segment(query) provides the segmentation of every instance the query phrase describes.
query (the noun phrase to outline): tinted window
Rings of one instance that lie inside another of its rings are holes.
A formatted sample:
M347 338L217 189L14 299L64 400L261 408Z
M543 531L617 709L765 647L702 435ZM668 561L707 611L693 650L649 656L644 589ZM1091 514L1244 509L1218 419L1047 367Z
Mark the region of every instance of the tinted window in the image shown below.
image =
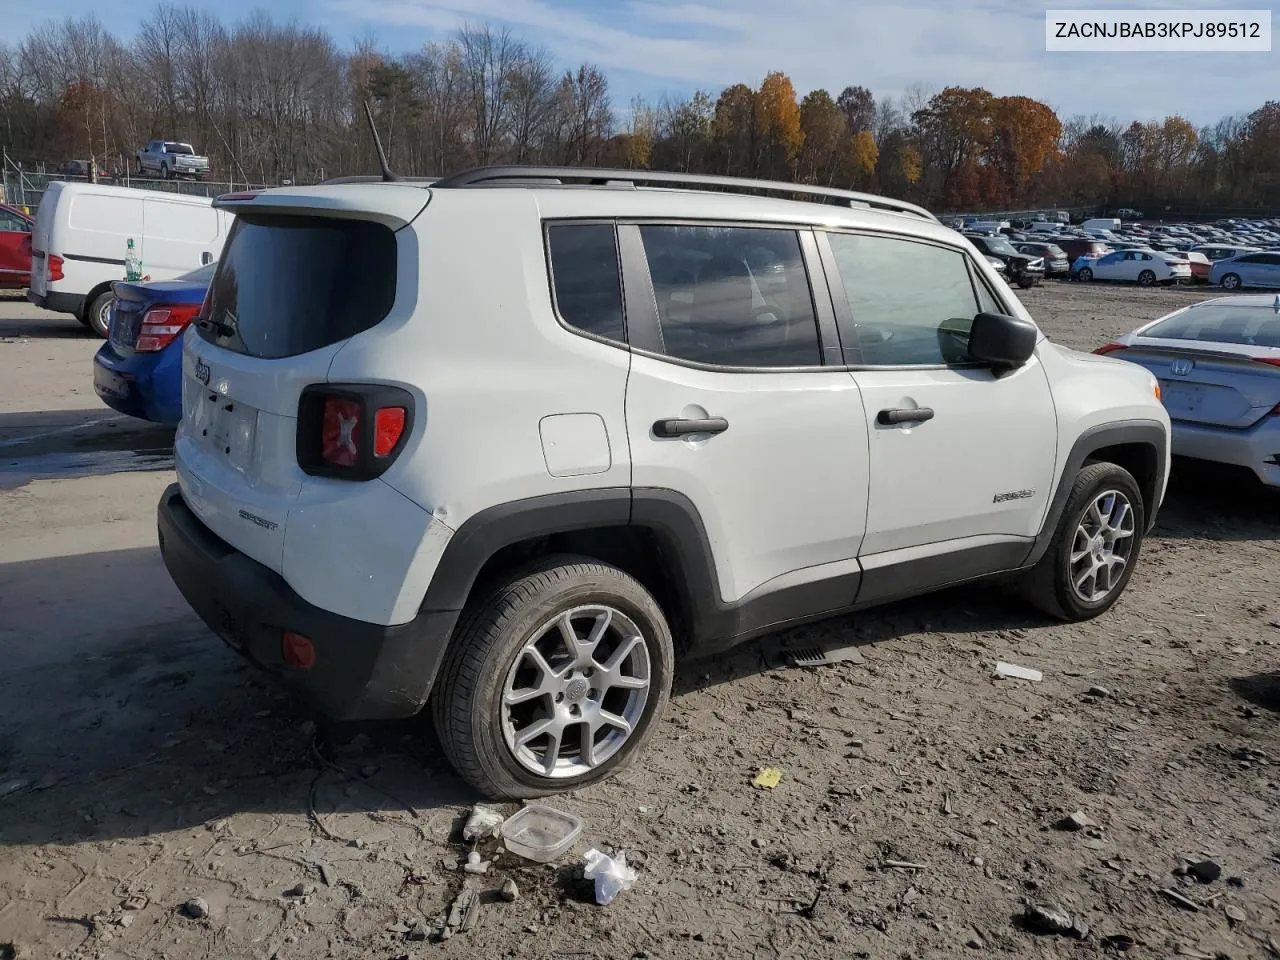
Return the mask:
M812 298L797 233L791 230L741 227L643 225L640 230L651 273L665 353L673 357L716 365L771 367L820 365L822 361Z
M176 142L166 142L164 145L164 151L176 155L194 155L194 150L190 145Z
M1155 338L1247 344L1261 346L1280 347L1280 318L1271 305L1259 307L1226 306L1209 303L1204 305L1181 310L1146 330L1141 336Z
M832 234L830 240L855 324L862 363L873 365L937 364L965 362L968 333L979 307L963 253L915 241L884 237Z
M188 281L208 284L212 279L216 271L217 266L217 262L215 261L178 276L176 280Z
M396 241L390 228L369 221L305 216L258 216L250 220L240 212L231 231L211 288L211 319L226 336L220 339L213 325L201 326L200 335L236 352L267 358L293 356L341 341L376 325L390 311L396 292Z
M559 314L569 324L584 331L621 342L625 339L621 287L615 230L612 224L562 224L548 227L548 236L554 295Z
M1262 263L1266 262L1262 254L1254 254L1252 255L1245 256L1238 258L1237 262L1242 263Z

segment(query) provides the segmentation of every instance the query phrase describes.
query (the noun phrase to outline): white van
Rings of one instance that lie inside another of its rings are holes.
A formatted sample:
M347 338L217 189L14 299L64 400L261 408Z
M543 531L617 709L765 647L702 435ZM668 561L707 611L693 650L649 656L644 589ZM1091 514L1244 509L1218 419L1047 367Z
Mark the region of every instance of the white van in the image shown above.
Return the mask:
M1085 221L1081 226L1086 232L1095 230L1118 231L1121 227L1121 220L1114 218L1098 218Z
M1010 228L1010 223L1006 220L996 221L974 221L966 228L967 232L977 233L993 236L999 234L1001 230Z
M110 283L125 278L124 266L128 240L132 237L144 274L152 280L168 280L217 259L234 218L226 212L213 209L210 198L87 183L52 182L39 203L32 239L32 261L28 300L46 309L71 314L105 338L112 294Z
M1061 223L1046 221L1040 221L1030 224L1029 231L1033 233L1056 234L1060 233L1063 228Z

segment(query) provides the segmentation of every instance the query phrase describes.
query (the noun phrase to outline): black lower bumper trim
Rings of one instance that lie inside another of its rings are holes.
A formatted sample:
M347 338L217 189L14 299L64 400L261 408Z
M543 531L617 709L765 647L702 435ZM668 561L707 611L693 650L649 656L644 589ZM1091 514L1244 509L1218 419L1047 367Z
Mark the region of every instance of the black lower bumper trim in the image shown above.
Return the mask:
M403 717L417 713L425 703L458 616L458 611L427 611L405 625L386 626L350 619L317 607L300 598L279 575L231 547L207 528L186 505L175 483L165 490L158 507L158 540L167 569L184 597L206 624L237 651L284 682L333 719L349 720ZM316 664L307 670L284 664L280 639L286 630L308 637L316 649Z

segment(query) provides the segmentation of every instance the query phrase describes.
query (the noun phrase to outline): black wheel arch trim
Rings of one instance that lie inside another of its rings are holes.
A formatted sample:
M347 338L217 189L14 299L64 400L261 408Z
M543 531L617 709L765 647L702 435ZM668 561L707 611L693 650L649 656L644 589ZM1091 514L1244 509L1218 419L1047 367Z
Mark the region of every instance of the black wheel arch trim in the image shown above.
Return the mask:
M848 570L833 577L787 577L785 584L765 584L736 602L723 601L710 541L696 506L685 495L669 489L617 487L546 495L503 504L480 511L460 526L446 546L420 608L423 613L462 610L487 563L502 549L539 538L601 528L627 526L648 531L656 541L661 563L669 569L684 623L679 624L693 653L723 648L778 628L848 610L855 603L862 574Z
M1108 447L1137 444L1150 447L1155 457L1155 469L1151 478L1134 477L1143 493L1145 513L1145 535L1153 528L1161 502L1168 465L1168 432L1161 422L1153 420L1137 420L1095 426L1083 432L1073 444L1057 480L1057 486L1040 532L1023 566L1032 566L1044 555L1052 541L1077 474L1091 456Z

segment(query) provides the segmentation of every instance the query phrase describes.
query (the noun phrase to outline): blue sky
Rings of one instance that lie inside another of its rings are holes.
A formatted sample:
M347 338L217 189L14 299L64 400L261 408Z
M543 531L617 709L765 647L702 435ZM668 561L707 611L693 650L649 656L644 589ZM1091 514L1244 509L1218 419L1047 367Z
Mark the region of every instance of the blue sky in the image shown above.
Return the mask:
M227 23L263 6L277 18L324 25L342 46L371 33L387 51L398 54L444 37L466 20L506 24L518 36L545 47L566 66L587 60L606 68L616 104L624 112L632 96L684 95L700 88L714 92L738 80L758 84L766 72L779 68L789 74L800 94L819 86L837 92L848 84L863 84L878 96L899 95L918 83L934 90L946 85L984 86L999 95L1024 94L1047 102L1065 116L1079 113L1147 120L1178 112L1197 124L1212 123L1225 114L1250 111L1280 93L1280 53L1047 53L1044 49L1044 10L1065 7L1235 9L1250 6L1249 1L1180 3L1176 0L1112 0L1108 3L1031 0L908 0L901 2L845 0L404 0L220 0L215 8ZM0 19L0 39L15 41L41 19L93 12L121 36L130 36L150 8L137 0L44 0L39 4L17 4Z

